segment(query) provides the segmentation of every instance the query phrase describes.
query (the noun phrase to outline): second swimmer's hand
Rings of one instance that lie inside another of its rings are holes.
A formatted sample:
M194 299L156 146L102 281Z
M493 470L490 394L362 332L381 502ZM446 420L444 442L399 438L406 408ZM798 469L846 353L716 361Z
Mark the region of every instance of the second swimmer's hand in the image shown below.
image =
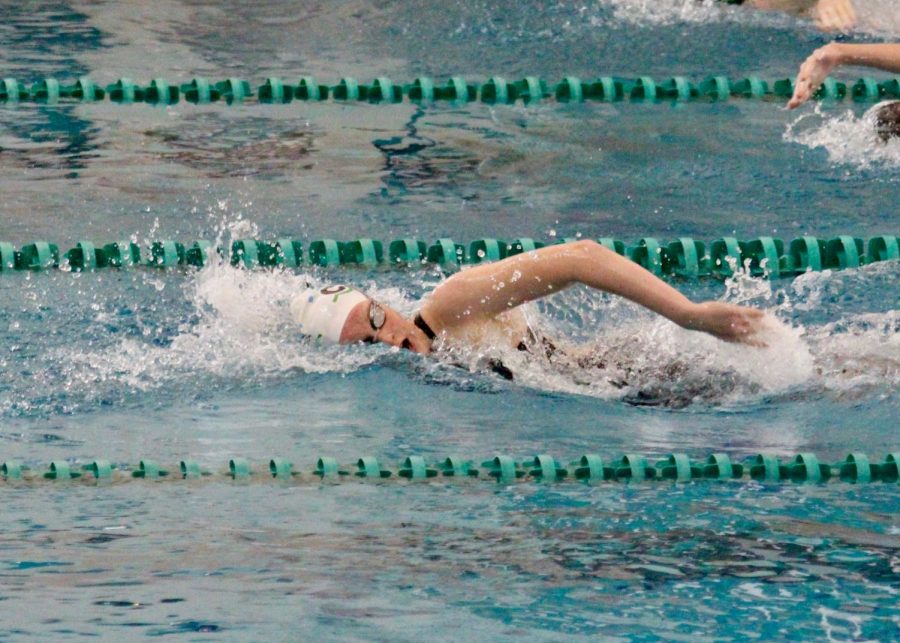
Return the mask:
M814 51L801 65L796 79L794 93L787 105L788 109L794 109L809 99L822 83L833 68L840 63L839 46L835 43L831 43Z
M817 26L824 31L834 31L845 32L851 29L856 23L856 15L851 0L819 0L816 6L814 13Z
M697 304L692 304L681 325L686 328L705 332L724 341L745 344L760 347L767 346L759 334L763 326L764 314L761 310L719 302L706 302Z

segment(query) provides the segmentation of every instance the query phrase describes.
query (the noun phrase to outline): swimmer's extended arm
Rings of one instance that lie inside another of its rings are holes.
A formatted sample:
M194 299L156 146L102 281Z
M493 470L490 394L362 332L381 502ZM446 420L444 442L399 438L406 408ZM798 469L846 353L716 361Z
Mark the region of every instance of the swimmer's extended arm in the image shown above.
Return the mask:
M856 24L856 14L851 0L750 0L751 6L766 10L776 10L799 14L810 14L815 20L818 27L825 31L847 31Z
M473 322L484 321L522 304L557 292L577 283L625 297L689 329L704 331L726 341L759 342L752 336L758 331L762 315L761 311L717 302L693 303L682 294L635 263L590 240L556 245L517 255L498 262L480 265L457 273L438 287L426 301L419 313L436 332L458 328Z
M900 44L848 44L832 42L814 51L801 66L796 80L794 93L787 106L792 109L807 101L835 67L842 65L857 65L877 68L882 70L900 73Z

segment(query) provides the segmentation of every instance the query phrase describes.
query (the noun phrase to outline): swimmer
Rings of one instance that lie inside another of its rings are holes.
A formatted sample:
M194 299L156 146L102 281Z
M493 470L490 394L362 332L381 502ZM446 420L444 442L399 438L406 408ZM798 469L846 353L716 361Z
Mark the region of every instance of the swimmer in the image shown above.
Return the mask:
M760 333L763 323L763 311L714 301L695 303L639 265L593 241L583 240L543 248L465 269L448 278L426 297L418 313L411 319L347 286L330 286L320 290L309 289L294 299L290 308L303 334L334 343L382 343L424 354L446 347L475 345L501 337L514 348L527 351L536 343L518 306L579 284L624 297L661 315L687 329L705 332L724 341L764 346ZM511 379L507 368L491 366L494 371Z
M757 9L782 11L795 14L811 16L815 20L818 27L824 31L847 31L856 24L856 14L851 0L745 0L725 0L730 4L746 4Z
M875 120L876 132L881 141L885 143L892 139L900 139L900 101L893 101L881 104L875 107Z
M814 51L800 66L793 95L787 104L788 108L793 109L810 99L815 91L834 68L844 65L855 65L871 67L900 74L900 43L864 44L848 44L832 42Z

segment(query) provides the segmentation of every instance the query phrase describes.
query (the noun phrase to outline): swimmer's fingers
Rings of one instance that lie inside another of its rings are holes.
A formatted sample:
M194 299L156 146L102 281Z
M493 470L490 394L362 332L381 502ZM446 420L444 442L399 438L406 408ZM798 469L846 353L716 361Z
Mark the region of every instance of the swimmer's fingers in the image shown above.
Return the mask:
M818 56L818 49L800 67L796 81L793 95L788 104L788 109L793 109L810 99L814 91L821 83L828 71L822 73L820 70L822 63Z
M758 337L754 336L749 336L739 343L756 348L768 348L768 343L764 340Z
M760 333L764 325L764 313L760 310L718 302L706 302L694 305L694 309L684 326L689 329L703 331L726 342L735 343L741 343L758 347L765 347L766 343L762 338Z
M754 324L746 325L740 324L736 324L729 337L719 337L724 341L732 343L738 343L758 348L767 348L768 344L761 334L761 329Z
M824 31L847 31L855 25L856 21L856 15L850 0L820 0L815 11L817 26Z
M816 12L816 25L823 31L830 31L828 32L839 30L835 13L829 8L821 9Z
M831 71L837 64L837 57L831 46L827 45L813 52L800 66L796 80L794 93L787 105L789 109L793 109L811 98L812 94L822 83Z
M767 344L760 334L763 326L764 314L761 310L749 308L739 308L731 316L729 332L720 338L727 342L738 343L760 348L765 348Z
M811 98L813 91L808 80L798 80L795 85L794 93L793 94L787 105L788 109L794 109Z

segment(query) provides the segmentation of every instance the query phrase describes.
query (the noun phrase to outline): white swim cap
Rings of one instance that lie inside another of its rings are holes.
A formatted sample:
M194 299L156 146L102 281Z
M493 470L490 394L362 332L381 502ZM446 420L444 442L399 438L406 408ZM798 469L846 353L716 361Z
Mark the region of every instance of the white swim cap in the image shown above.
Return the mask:
M338 343L345 323L351 311L359 302L369 300L366 296L354 289L344 285L333 285L318 289L308 289L294 299L290 304L291 313L298 324L302 333L317 339L321 338L333 343Z

